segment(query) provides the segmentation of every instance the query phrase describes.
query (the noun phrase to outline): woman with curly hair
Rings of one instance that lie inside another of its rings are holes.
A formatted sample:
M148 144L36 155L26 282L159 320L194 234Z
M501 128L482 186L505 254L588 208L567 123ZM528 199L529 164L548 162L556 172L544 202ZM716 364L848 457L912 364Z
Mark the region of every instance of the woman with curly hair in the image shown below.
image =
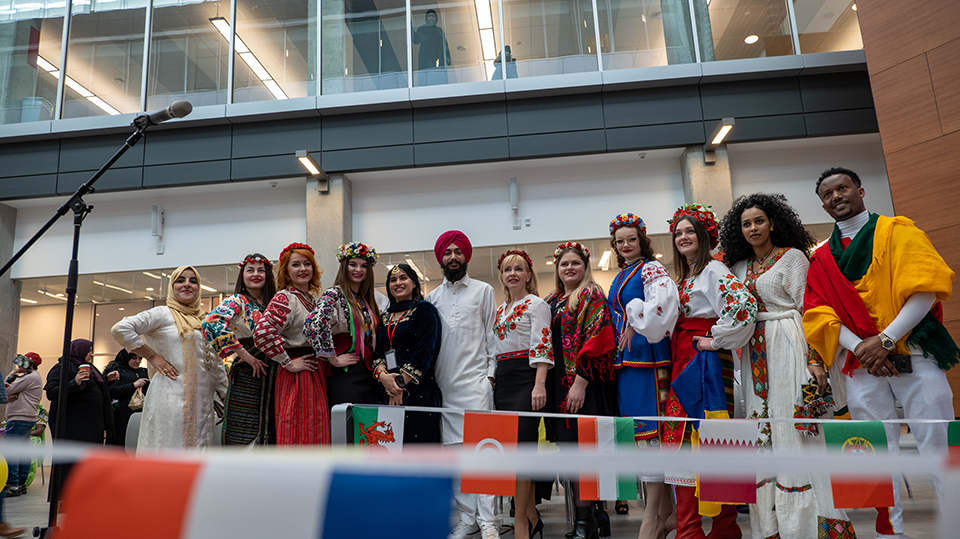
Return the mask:
M329 409L326 404L326 381L307 339L303 333L304 323L315 304L315 296L319 292L322 270L317 266L313 250L308 244L292 243L281 251L276 268L278 289L256 324L253 337L255 346L280 367L277 371L274 398L276 441L278 445L330 444Z
M330 407L343 403L374 404L378 402L378 385L374 376L373 359L376 350L379 311L374 292L374 268L379 257L375 249L358 241L339 246L337 257L339 266L334 285L323 293L315 308L306 321L304 332L317 355L329 363L329 379L327 385L327 400Z
M532 261L525 251L509 250L500 257L497 265L506 300L498 309L494 326L496 360L494 402L496 409L531 412L543 409L547 401L546 382L549 368L554 364L550 325L550 308L538 295L537 280ZM531 479L517 476L514 533L518 539L528 539L538 531L542 534L542 522L535 508L535 493ZM518 442L535 444L538 440L539 418L521 417L518 426Z
M638 215L627 213L616 216L609 225L610 242L616 253L621 270L610 287L609 305L619 346L614 361L616 371L620 414L624 416L663 416L671 376L670 336L676 324L679 308L677 288L666 269L657 261L643 221ZM665 494L663 472L641 474L640 479L646 483L646 505L639 535L639 539L654 539L673 527L668 522L673 510L671 495ZM635 419L635 438L638 448L659 450L661 440L658 423ZM626 506L618 503L617 512L625 512Z
M799 217L783 196L758 193L738 198L723 220L720 235L725 261L758 301L758 314L754 332L741 356L741 372L747 379L745 395L746 415L750 418L794 418L797 404L803 397L803 384L809 384L811 389L819 382L825 384L826 372L815 356L809 353L802 326L802 310L809 264L807 254L817 241L803 226ZM839 522L844 530L853 529L844 511L833 507L824 497L825 489L829 489L823 478L807 474L780 474L774 477L758 477L757 504L751 505L750 518L754 538L775 536L790 537L816 537L820 519ZM822 439L817 438L817 424L761 423L758 444L761 451L800 450L824 445ZM827 413L827 393L821 396L817 413Z
M672 381L664 416L702 418L729 418L733 412L733 360L729 350L736 350L745 345L753 333L758 303L738 278L723 263L711 257L711 250L717 246L718 227L714 213L708 207L698 204L689 204L679 208L669 222L676 270L679 277L679 317L671 341L673 362ZM666 482L676 485L677 513L677 539L704 538L701 514L713 517L711 538L741 538L735 506L701 503L697 496L695 474L684 472L667 472ZM690 442L693 428L690 421L666 422L663 428L663 446L675 450Z
M266 357L253 343L253 335L257 322L276 292L272 264L263 254L248 254L239 264L240 272L233 295L226 298L208 314L202 325L204 336L222 359L230 364L229 383L226 401L222 439L223 445L273 444L275 439L273 393L277 369L277 362L266 362Z
M602 290L593 280L588 249L578 242L568 242L558 246L554 253L555 280L557 289L545 299L551 310L551 329L554 360L563 365L563 372L555 372L553 387L558 413L611 416L618 415L613 361L616 354L616 342L607 303ZM578 481L572 477L570 483L577 515L572 538L583 539L591 536L598 526L590 498L582 499ZM562 444L576 444L578 440L577 421L567 418L553 420L553 429L556 441Z

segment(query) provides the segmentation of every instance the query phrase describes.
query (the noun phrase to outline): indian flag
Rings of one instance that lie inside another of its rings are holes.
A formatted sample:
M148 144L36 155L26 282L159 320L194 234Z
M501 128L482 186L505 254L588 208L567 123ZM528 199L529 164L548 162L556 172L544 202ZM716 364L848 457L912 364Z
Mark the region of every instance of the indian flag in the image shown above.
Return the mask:
M354 406L352 410L354 429L354 444L362 448L367 448L373 450L385 450L391 453L398 453L402 450L404 425L404 409L400 407L376 407Z
M879 422L857 421L846 421L838 423L823 423L824 440L829 451L860 457L887 452L887 439L883 424ZM872 477L848 477L831 473L831 480L835 508L881 508L894 506L892 479L891 474L887 473Z
M627 452L632 453L636 452L634 429L634 422L633 418L607 417L579 417L577 421L579 448L586 450L612 454ZM603 474L580 474L580 496L582 500L629 500L638 498L637 479L635 475Z

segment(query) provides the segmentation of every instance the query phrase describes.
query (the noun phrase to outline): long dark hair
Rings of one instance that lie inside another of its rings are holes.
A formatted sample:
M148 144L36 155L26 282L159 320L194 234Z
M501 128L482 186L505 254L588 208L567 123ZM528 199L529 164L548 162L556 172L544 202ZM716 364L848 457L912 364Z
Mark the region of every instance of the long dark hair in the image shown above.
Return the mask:
M780 194L755 193L739 197L725 216L720 225L719 239L724 253L724 262L729 267L740 261L754 256L753 246L744 237L742 226L742 215L747 209L756 208L765 213L772 228L769 236L775 247L792 247L807 255L809 250L816 245L816 240L812 234L805 229L799 216L793 208L788 204L785 196Z
M252 258L265 260L263 263L265 271L265 281L262 293L261 303L266 306L277 292L272 263L263 255L258 253L248 254L244 261ZM237 280L234 293L243 295L252 302L256 302L254 298L247 289L243 277L243 273L247 264L245 262L240 269L240 274Z
M404 263L399 263L387 273L386 287L387 293L391 306L395 304L396 300L391 291L389 286L391 277L398 269L404 272L414 284L415 287L411 298L415 304L424 298L419 278L415 271L408 265Z
M374 265L371 261L365 258L356 257L360 260L367 262L367 272L363 280L360 284L358 290L359 295L365 299L374 316L374 320L379 319L379 310L374 292L375 288ZM352 292L350 285L350 280L348 274L348 263L354 258L344 258L340 263L335 279L334 285L339 287L347 301L360 313L362 308Z
M641 254L640 258L646 261L650 261L655 260L656 254L652 247L652 243L649 237L637 226L624 226L617 229L632 228L637 232L639 240ZM618 260L618 267L622 268L626 263L626 261L619 252L615 243L615 230L610 237L610 245Z
M674 267L679 279L684 279L698 275L712 259L709 234L703 224L692 215L685 215L679 218L674 228L675 231L671 238L674 260ZM676 230L682 221L687 221L691 223L694 229L698 242L698 246L695 263L693 267L688 264L685 256L678 251L675 240Z

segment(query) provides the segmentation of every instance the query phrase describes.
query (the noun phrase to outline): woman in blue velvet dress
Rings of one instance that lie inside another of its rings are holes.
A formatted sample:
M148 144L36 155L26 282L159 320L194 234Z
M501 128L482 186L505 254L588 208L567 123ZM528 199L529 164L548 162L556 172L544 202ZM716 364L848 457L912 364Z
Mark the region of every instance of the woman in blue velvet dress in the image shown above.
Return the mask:
M391 304L382 315L377 337L377 349L373 363L374 375L381 387L381 400L384 404L429 407L441 407L441 394L435 378L434 369L439 352L441 339L441 324L438 312L432 304L424 301L418 276L408 264L398 264L388 272L387 289ZM403 443L440 443L440 415L435 413L407 412L404 420Z
M642 219L634 214L619 214L610 224L611 245L615 250L621 270L611 285L608 299L618 345L614 366L617 376L619 408L622 416L662 416L671 380L671 363L670 336L679 314L678 291L668 272L656 259ZM672 498L663 489L663 472L641 474L641 480L647 483L647 503L638 539L655 538L671 526L666 522L672 512ZM657 422L636 420L635 437L638 448L660 449L660 434Z

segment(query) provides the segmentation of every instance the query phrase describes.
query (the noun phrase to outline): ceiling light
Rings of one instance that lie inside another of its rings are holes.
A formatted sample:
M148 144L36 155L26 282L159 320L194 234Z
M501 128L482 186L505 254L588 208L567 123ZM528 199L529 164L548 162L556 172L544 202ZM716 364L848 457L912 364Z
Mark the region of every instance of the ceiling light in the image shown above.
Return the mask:
M853 11L857 11L857 7L855 3L851 6L851 8Z
M604 251L598 264L598 269L601 269L605 271L610 269L610 262L612 251L608 249Z
M720 146L735 124L735 118L724 118L716 125L708 140L711 141L703 145L704 157L704 163L716 163L715 150Z
M657 259L661 259L663 258L663 254L661 253L656 253L655 256Z
M429 280L421 271L417 265L408 257L405 261L415 272L418 276L423 282L428 282Z
M85 87L71 78L66 76L64 84L72 89L109 115L120 115L121 113ZM58 68L43 58L39 56L37 58L37 66L44 70L57 79L61 76Z
M756 35L748 35L743 41L747 44L753 44L758 42L760 38Z
M38 301L25 298L20 298L20 301L23 302L33 304L37 304L38 302Z
M728 125L723 125L720 129L717 134L711 142L711 144L715 145L719 145L723 140L732 128L732 123Z
M161 277L154 274L153 273L144 271L142 274L159 280L163 279Z
M281 100L289 99L288 97L277 82L245 44L239 35L234 35L234 49L240 57L248 66L276 99ZM228 43L230 42L231 30L229 22L224 17L215 17L209 19Z
M148 287L144 289L147 291L152 291L156 290L152 287Z
M200 288L209 292L216 292L218 291L214 288L204 285L203 286L201 283Z
M326 174L320 166L313 159L309 151L305 150L296 150L296 157L300 162L308 171L312 176L317 176L321 179L326 179Z
M119 306L118 311L124 311L125 309L124 307L120 307Z
M133 293L132 291L116 286L97 281L92 281L94 285L103 286L129 294Z

